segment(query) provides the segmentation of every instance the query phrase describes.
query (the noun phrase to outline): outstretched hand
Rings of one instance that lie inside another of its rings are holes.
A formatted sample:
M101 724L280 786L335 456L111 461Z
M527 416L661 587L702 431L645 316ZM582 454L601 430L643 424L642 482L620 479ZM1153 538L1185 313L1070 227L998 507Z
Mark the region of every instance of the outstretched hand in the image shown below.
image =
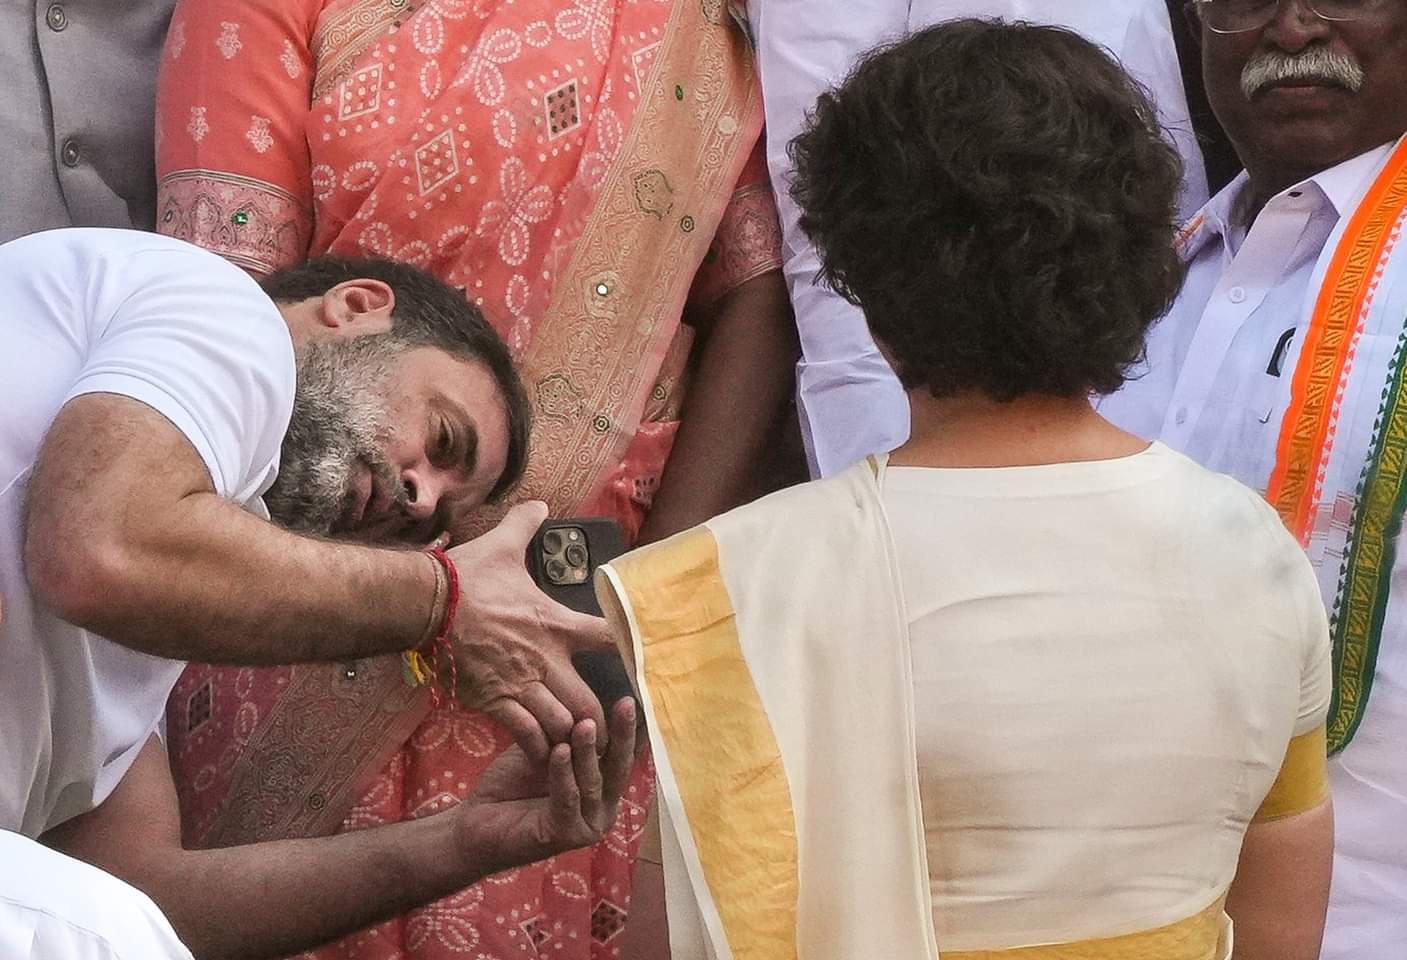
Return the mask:
M573 726L568 742L552 747L546 764L534 763L521 748L512 748L484 771L474 793L459 807L461 847L469 861L488 874L598 843L614 823L621 795L627 784L635 755L635 704L627 697L612 706L608 747L603 757L598 755L595 721L584 720Z
M596 731L605 731L605 719L598 700L573 667L571 657L575 651L613 649L612 635L605 620L573 611L555 602L536 586L524 565L528 546L547 514L547 506L539 501L516 505L493 530L449 552L461 574L461 599L453 639L460 683L455 695L464 705L487 712L504 726L532 761L545 761L554 744L566 744L581 721L591 720Z

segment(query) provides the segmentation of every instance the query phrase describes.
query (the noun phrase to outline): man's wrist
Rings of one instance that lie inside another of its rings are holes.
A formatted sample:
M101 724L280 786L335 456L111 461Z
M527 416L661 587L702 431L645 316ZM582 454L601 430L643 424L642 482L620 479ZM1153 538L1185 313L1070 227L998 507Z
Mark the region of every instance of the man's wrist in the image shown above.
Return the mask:
M444 815L452 818L452 831L456 869L470 883L531 861L521 857L513 861L504 854L500 832L488 823L483 806L470 797Z
M432 553L427 552L423 555L429 561L432 571L434 590L424 628L418 642L414 645L415 650L428 653L430 645L440 634L445 620L449 589L448 577L444 566Z

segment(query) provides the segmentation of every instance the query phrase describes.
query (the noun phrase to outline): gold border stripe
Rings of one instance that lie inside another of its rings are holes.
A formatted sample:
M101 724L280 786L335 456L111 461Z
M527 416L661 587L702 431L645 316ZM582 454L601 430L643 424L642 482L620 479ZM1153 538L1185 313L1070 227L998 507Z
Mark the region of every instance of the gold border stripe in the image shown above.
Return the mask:
M1223 897L1193 917L1156 929L1117 937L1003 950L987 951L941 952L942 960L1219 960L1227 955L1226 926L1223 916L1224 901Z
M1254 817L1256 822L1279 819L1304 813L1319 806L1329 795L1327 768L1327 734L1324 725L1315 730L1294 738L1290 741L1277 778Z
M635 616L643 652L642 674L653 704L657 733L663 738L708 885L735 960L790 960L797 957L798 848L790 792L776 738L741 648L733 607L720 573L716 541L702 527L653 548L634 553L613 563Z

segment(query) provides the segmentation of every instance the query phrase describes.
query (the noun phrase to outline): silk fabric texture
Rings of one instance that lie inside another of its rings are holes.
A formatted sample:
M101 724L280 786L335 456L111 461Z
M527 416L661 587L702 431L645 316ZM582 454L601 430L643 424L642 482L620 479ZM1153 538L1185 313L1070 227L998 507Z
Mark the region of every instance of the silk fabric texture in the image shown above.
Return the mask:
M779 229L759 150L761 107L749 52L731 13L722 3L679 5L653 0L471 2L467 0L226 3L187 0L173 18L159 90L159 229L214 249L254 272L266 272L314 252L391 256L410 261L465 289L515 351L535 406L534 452L521 496L546 499L556 514L615 515L633 537L644 515L676 431L691 336L680 315L779 265ZM260 670L193 667L177 686L169 710L171 750L188 842L216 845L361 828L444 810L471 792L477 775L507 744L507 736L483 715L463 710L429 712L423 697L397 684L398 665L387 659L328 666ZM315 955L365 958L613 957L628 908L633 858L652 795L652 773L643 762L633 775L616 827L599 847L498 876Z

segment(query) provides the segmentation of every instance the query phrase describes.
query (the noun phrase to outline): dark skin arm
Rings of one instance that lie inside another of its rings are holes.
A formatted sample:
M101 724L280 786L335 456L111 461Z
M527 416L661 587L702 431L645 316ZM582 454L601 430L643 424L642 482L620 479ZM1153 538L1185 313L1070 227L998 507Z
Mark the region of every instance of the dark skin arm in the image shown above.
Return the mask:
M610 750L597 762L595 724L583 720L571 732L571 744L554 747L546 768L530 763L520 751L511 751L486 771L474 795L458 806L434 816L328 837L278 841L212 850L184 850L181 845L178 804L164 750L153 737L115 791L99 808L53 829L42 838L48 845L113 873L151 896L198 960L249 959L288 956L390 918L457 891L493 873L598 842L611 825L634 758L634 713L631 701L621 701L611 715Z
M1315 960L1319 957L1328 902L1333 856L1333 809L1329 800L1300 815L1251 824L1246 831L1236 876L1227 895L1226 910L1234 922L1236 960Z
M779 271L752 278L723 297L698 323L703 343L682 422L658 492L641 531L641 543L658 540L698 524L747 501L756 493L757 466L776 439L780 417L792 394L799 345L786 286Z

